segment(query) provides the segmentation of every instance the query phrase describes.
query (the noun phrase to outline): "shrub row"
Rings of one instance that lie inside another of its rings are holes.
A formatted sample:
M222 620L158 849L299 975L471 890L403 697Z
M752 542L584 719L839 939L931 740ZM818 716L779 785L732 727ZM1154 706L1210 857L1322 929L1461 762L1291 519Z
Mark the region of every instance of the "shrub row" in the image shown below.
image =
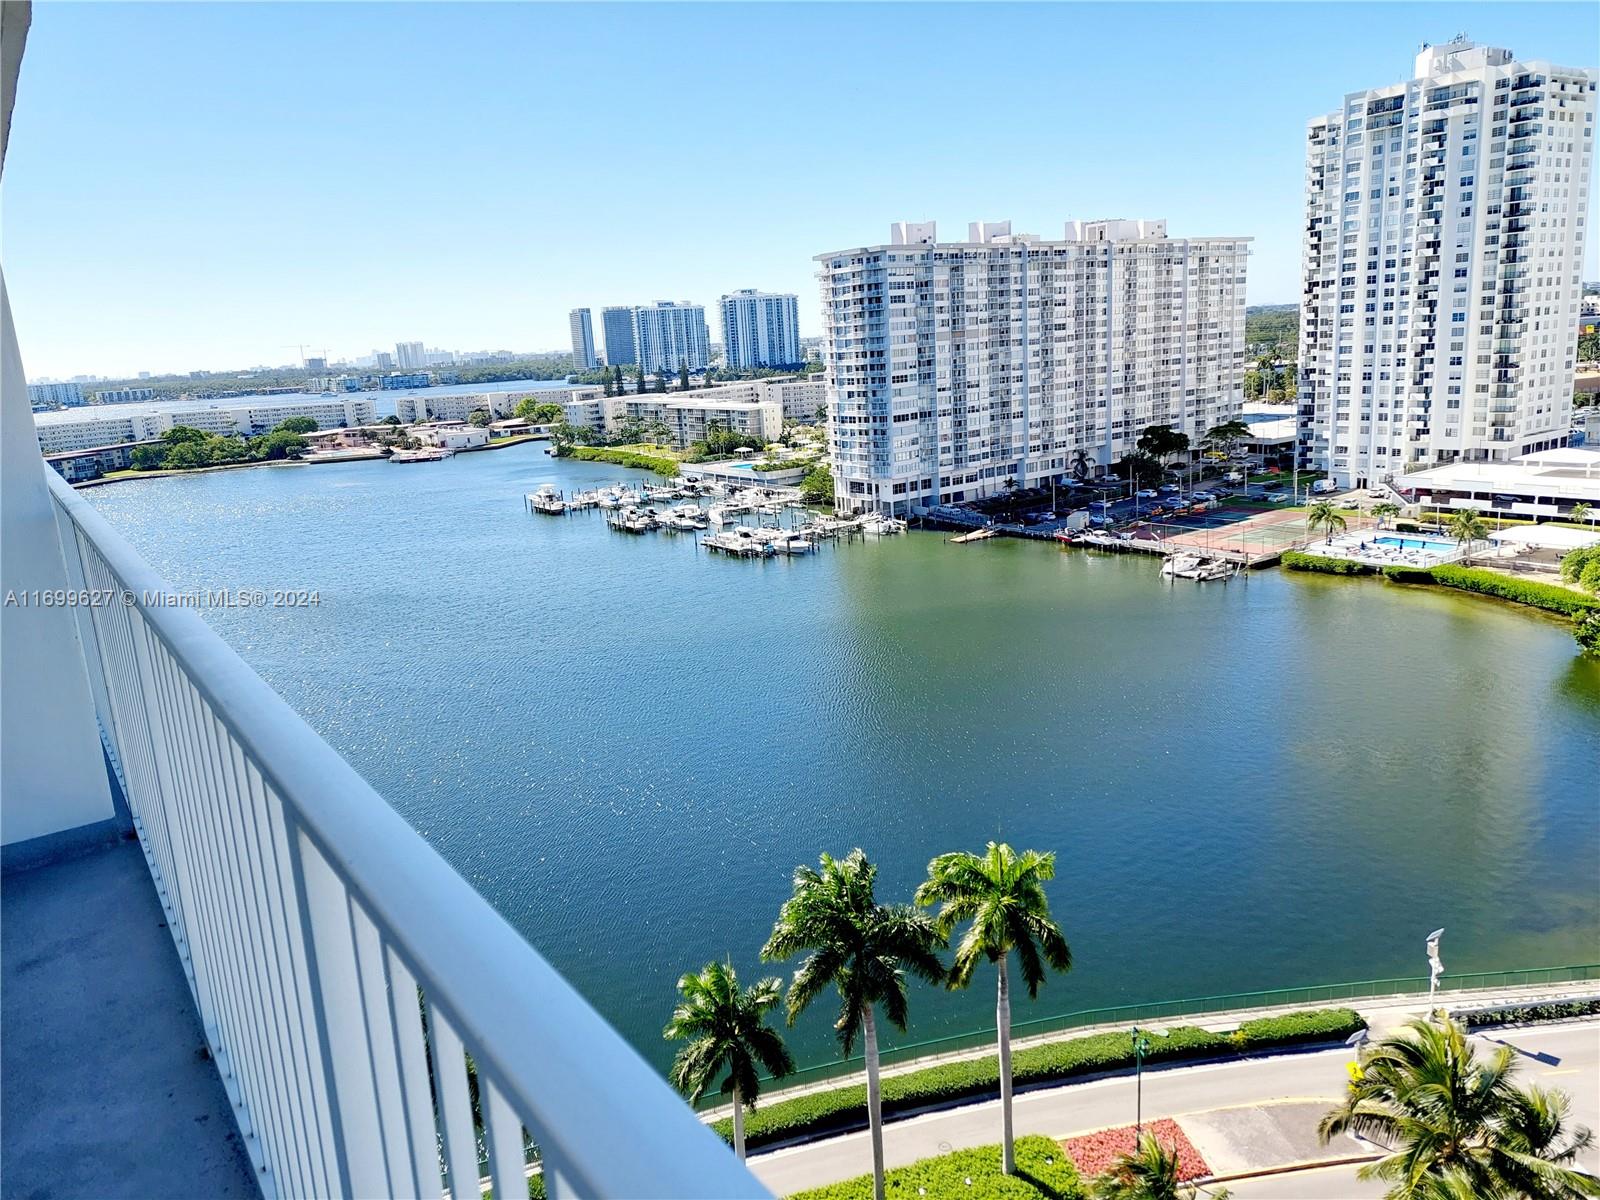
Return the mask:
M1445 586L1492 596L1573 617L1600 608L1600 599L1590 599L1559 586L1523 580L1491 571L1454 565L1434 567L1431 573L1434 581Z
M1282 565L1289 569L1343 575L1360 575L1373 573L1374 568L1367 564L1345 559L1331 558L1294 551L1285 551L1281 556Z
M886 1172L885 1189L887 1196L961 1197L965 1200L1073 1200L1085 1194L1080 1176L1060 1144L1045 1136L1031 1135L1014 1139L1017 1175L1001 1175L1001 1148L997 1145L963 1150L927 1159ZM792 1195L789 1200L872 1200L873 1178L867 1175Z
M1344 1038L1366 1026L1360 1015L1349 1009L1310 1010L1248 1021L1232 1034L1216 1033L1193 1026L1173 1027L1166 1038L1151 1038L1146 1062L1232 1055L1270 1047ZM866 1118L866 1087L861 1083L802 1095L761 1107L746 1118L746 1139L748 1148L805 1135L812 1135L864 1125ZM1131 1067L1134 1061L1131 1032L1107 1032L1033 1046L1013 1052L1013 1082L1018 1086L1044 1083ZM998 1065L993 1057L987 1056L940 1064L883 1078L881 1088L884 1117L943 1103L999 1093ZM711 1126L726 1140L731 1140L731 1119L723 1118Z
M649 470L670 478L678 473L679 463L674 459L602 447L572 446L566 452L569 456L586 461L599 461L636 469Z
M1395 582L1421 584L1432 584L1436 582L1431 568L1402 564L1387 564L1381 568L1382 575L1387 579Z
M1488 1010L1466 1011L1458 1014L1470 1028L1475 1028L1556 1020L1600 1014L1600 999L1592 999L1534 1004Z

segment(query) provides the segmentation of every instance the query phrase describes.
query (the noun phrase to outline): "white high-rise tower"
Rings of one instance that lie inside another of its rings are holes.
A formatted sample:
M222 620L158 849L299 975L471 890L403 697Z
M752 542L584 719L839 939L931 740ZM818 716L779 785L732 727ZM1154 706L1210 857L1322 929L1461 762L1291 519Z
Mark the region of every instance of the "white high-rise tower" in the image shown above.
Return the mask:
M1328 471L1344 486L1370 485L1437 462L1500 461L1565 444L1570 418L1586 207L1593 148L1596 72L1514 59L1510 51L1461 40L1421 49L1411 81L1348 94L1342 108L1308 123L1299 388L1301 462Z
M594 344L591 309L587 308L575 308L569 312L569 323L574 370L581 371L593 370L598 364Z

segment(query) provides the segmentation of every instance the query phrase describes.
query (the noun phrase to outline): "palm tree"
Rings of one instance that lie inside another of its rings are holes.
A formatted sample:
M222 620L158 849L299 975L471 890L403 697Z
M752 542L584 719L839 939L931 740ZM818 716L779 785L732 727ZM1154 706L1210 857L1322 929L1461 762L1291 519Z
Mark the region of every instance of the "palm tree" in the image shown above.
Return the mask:
M1313 532L1320 528L1326 530L1326 542L1330 543L1335 533L1342 533L1347 527L1346 520L1332 503L1324 500L1313 503L1306 511L1306 524L1308 531Z
M1487 524L1476 510L1462 509L1453 513L1447 523L1447 530L1461 544L1466 547L1468 561L1470 561L1470 552L1473 544L1488 537L1489 531Z
M904 1032L907 1024L907 971L933 983L944 982L946 972L935 950L944 944L932 919L909 906L880 905L874 898L875 868L858 847L838 861L824 852L819 870L802 865L794 870L792 895L783 905L761 957L768 961L787 959L803 951L809 952L793 975L787 997L787 1015L790 1023L831 984L837 989L842 1004L834 1026L844 1055L850 1055L858 1028L862 1036L867 1075L868 1113L873 1159L875 1200L884 1199L884 1169L878 1051L875 1011L879 1006L890 1023Z
M1094 1200L1193 1200L1198 1194L1198 1188L1182 1186L1179 1177L1178 1153L1165 1150L1150 1133L1140 1135L1135 1151L1125 1155L1092 1182L1090 1193ZM1208 1189L1206 1194L1214 1200L1225 1200L1229 1194L1226 1189Z
M1485 1200L1569 1200L1600 1195L1600 1179L1572 1165L1593 1140L1589 1130L1568 1125L1566 1097L1535 1086L1522 1090L1511 1080L1518 1066L1515 1049L1504 1045L1482 1060L1460 1024L1445 1017L1437 1024L1418 1018L1404 1030L1364 1049L1342 1105L1323 1116L1318 1132L1323 1144L1348 1131L1390 1148L1388 1155L1361 1168L1359 1178L1390 1181L1388 1200L1439 1200L1468 1195Z
M1378 521L1380 529L1382 528L1387 518L1398 515L1401 510L1399 506L1390 501L1381 501L1372 505L1370 512Z
M942 855L929 862L928 878L914 894L917 905L942 904L935 921L940 935L947 940L957 922L973 922L956 948L948 983L951 988L967 988L981 959L996 964L998 981L996 1011L1002 1122L1003 1174L1014 1174L1010 1029L1011 1021L1008 972L1009 955L1014 951L1030 998L1035 1000L1047 966L1061 972L1071 969L1070 946L1050 915L1043 884L1054 877L1054 854L1029 850L1018 854L1009 845L989 842L983 855L961 852Z
M1569 521L1585 523L1590 520L1592 506L1587 502L1580 501L1573 504L1568 515Z
M781 1001L781 980L769 977L741 990L732 964L712 961L698 973L685 973L678 982L680 1000L662 1034L666 1039L690 1041L676 1055L669 1074L670 1081L693 1102L698 1101L718 1075L727 1072L720 1091L730 1096L733 1109L734 1150L739 1159L745 1158L744 1107L753 1110L760 1091L758 1064L776 1079L793 1072L795 1064L779 1033L765 1024L765 1013Z

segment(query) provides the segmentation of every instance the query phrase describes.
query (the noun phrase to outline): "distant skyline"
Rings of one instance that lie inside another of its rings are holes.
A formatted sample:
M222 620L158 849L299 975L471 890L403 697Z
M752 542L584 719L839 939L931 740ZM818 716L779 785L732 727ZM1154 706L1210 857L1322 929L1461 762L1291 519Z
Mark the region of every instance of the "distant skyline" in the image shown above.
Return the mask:
M1595 67L1600 9L1591 4L640 5L421 4L36 5L6 162L1 251L29 378L164 373L299 361L298 346L349 360L406 340L453 348L564 349L570 309L684 299L707 307L739 287L799 294L802 335L821 332L813 255L886 240L891 221L936 219L943 239L963 237L968 220L1009 218L1017 229L1057 238L1067 218L1166 218L1173 236L1252 236L1249 304L1298 301L1304 124L1355 90L1407 79L1417 44L1465 33L1526 58ZM1600 278L1599 189L1592 195L1584 278Z

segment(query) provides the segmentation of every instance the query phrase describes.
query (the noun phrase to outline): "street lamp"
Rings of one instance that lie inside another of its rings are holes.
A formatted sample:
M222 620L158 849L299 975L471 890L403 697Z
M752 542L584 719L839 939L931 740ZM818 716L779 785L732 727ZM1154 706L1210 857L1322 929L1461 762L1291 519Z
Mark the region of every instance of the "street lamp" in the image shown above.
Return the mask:
M1142 1061L1151 1048L1150 1036L1165 1038L1170 1035L1165 1031L1143 1030L1136 1026L1132 1030L1132 1047L1135 1060L1136 1088L1136 1144L1142 1130Z

